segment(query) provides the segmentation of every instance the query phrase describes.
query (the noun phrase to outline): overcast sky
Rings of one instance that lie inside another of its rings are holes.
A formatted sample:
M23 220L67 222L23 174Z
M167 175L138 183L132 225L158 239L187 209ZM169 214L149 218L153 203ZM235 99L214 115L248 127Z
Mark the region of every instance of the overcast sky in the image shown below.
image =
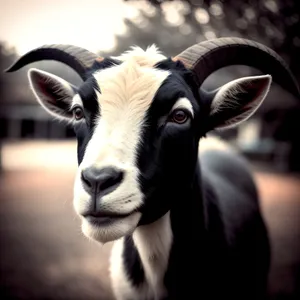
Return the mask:
M4 41L10 46L15 46L19 54L23 54L27 51L44 44L59 43L73 44L84 47L91 51L104 50L108 50L113 47L115 42L114 37L115 32L124 33L126 29L123 20L125 16L129 16L133 13L129 6L121 0L1 0L0 19L0 41Z

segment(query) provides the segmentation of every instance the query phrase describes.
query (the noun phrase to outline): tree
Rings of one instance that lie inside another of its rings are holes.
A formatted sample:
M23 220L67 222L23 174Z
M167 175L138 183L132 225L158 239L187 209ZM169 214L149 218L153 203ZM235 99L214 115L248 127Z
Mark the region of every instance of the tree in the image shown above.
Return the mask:
M300 71L298 67L300 62L300 2L291 0L199 0L165 1L160 0L138 1L138 2L147 2L143 8L141 4L137 5L136 1L128 0L124 0L137 6L140 10L140 15L134 20L128 20L129 31L135 33L130 37L124 38L118 37L118 50L124 49L123 45L131 44L128 41L143 45L146 40L152 40L160 45L163 50L171 54L180 51L195 42L216 37L231 36L238 36L245 37L259 41L271 47L282 56L288 62L291 69L299 80L300 75ZM149 12L149 5L155 9L155 14Z

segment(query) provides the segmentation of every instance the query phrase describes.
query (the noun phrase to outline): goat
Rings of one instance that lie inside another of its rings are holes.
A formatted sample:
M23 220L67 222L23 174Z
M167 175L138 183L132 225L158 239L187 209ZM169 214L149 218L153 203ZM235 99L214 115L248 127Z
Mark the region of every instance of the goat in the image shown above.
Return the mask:
M74 188L74 207L82 222L82 231L88 237L101 243L115 241L111 256L110 272L115 297L120 300L203 299L263 299L266 293L270 254L268 234L261 214L257 190L247 163L241 155L225 146L198 153L198 149L207 133L216 129L234 126L250 117L262 103L269 90L272 79L299 98L299 91L296 81L283 61L275 52L263 45L253 41L237 38L220 38L194 45L174 57L165 57L154 45L144 50L136 47L118 57L102 58L84 49L68 45L46 45L28 52L13 64L7 71L15 71L32 62L43 60L55 60L65 63L76 71L84 81L80 87L75 87L60 77L37 69L30 69L28 73L31 88L41 106L55 117L72 123L78 140L78 168ZM270 75L253 76L236 79L213 91L204 91L201 87L205 79L213 72L223 67L238 64L252 66Z

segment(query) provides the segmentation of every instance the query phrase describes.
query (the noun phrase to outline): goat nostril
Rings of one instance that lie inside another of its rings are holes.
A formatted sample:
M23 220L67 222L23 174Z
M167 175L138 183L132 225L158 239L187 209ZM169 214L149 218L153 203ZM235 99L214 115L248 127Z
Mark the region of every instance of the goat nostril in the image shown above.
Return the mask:
M81 179L83 183L84 181L84 183L87 187L91 188L92 186L91 182L85 177L84 172L81 173Z
M123 179L123 172L115 172L117 173L112 173L108 178L101 183L100 184L100 188L101 190L105 190L120 183Z

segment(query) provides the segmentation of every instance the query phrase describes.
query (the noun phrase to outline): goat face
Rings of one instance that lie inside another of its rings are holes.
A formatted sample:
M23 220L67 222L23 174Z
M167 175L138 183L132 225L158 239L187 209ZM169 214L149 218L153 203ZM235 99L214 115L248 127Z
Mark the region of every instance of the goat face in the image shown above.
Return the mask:
M144 135L152 130L153 126L148 115L157 91L170 75L168 71L145 67L141 67L136 61L132 60L109 68L97 71L90 82L86 82L73 99L73 107L78 110L83 108L82 115L89 116L81 119L73 125L78 138L79 168L75 185L74 201L76 212L83 216L83 230L85 234L103 242L116 239L133 231L139 223L141 216L141 211L146 199L141 178L145 178L149 167L139 161L145 161L145 155L142 146L145 142ZM93 108L89 110L83 103L93 103ZM143 170L139 167L143 164Z
M271 80L269 75L243 78L229 83L209 95L199 92L191 71L187 70L181 62L166 58L151 48L144 52L140 48L120 57L116 60L106 59L97 63L97 67L79 89L56 76L36 69L29 70L29 78L33 91L41 105L49 112L57 117L65 119L72 123L78 140L78 161L79 165L74 188L74 208L82 220L82 229L85 235L103 243L117 239L134 231L137 226L154 221L167 212L185 196L182 191L192 183L193 170L196 166L199 137L212 128L230 126L250 116L260 104L268 92Z

